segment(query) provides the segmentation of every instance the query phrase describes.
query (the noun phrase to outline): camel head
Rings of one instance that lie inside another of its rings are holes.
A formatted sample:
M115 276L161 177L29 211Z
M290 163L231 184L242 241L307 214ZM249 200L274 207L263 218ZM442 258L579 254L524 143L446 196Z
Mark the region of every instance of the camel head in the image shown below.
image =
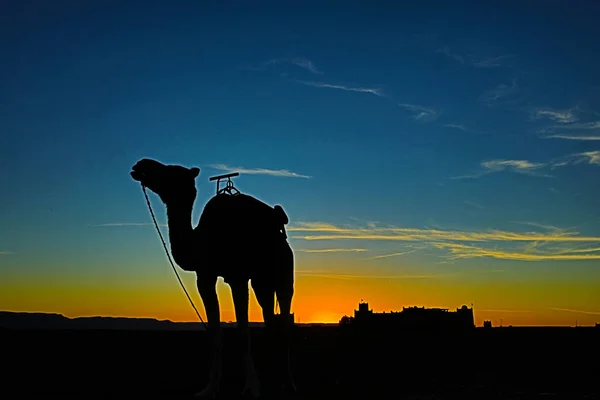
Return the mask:
M130 174L132 178L158 195L166 205L179 205L187 203L193 204L196 196L195 179L200 174L200 169L195 167L189 168L177 165L166 165L154 160L148 159L142 159L133 166Z

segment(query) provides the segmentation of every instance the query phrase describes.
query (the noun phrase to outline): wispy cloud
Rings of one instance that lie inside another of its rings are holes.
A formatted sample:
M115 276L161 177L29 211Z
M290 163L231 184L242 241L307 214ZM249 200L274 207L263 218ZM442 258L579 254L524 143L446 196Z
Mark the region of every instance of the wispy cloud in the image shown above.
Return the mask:
M272 66L277 65L286 64L296 66L301 68L314 74L320 75L324 74L316 66L311 60L301 57L289 57L287 58L279 58L271 59L261 63L257 66L250 66L243 68L247 70L258 71L264 70Z
M578 162L586 162L589 164L600 165L600 151L587 151L589 152L578 153L577 155L581 161Z
M516 172L525 173L529 173L533 170L541 168L546 165L543 163L535 163L525 160L491 160L487 161L483 161L481 165L485 168L489 170L496 171L502 171L506 169L512 170Z
M518 232L497 230L475 231L466 231L393 227L359 227L339 226L320 222L312 223L305 222L290 226L288 232L311 232L304 235L292 235L293 239L312 241L324 240L335 241L351 240L356 241L383 241L418 242L421 246L411 250L422 249L440 250L445 252L443 256L446 260L452 260L470 258L489 258L524 261L560 260L600 260L600 236L582 236L577 232L554 227L548 232ZM410 252L401 252L380 256L380 258L404 255ZM518 244L529 243L524 247ZM540 225L548 229L549 225Z
M305 276L317 277L330 279L349 280L357 280L380 279L388 280L395 279L403 280L410 279L428 279L446 277L450 274L436 274L414 275L360 275L338 274L333 274L328 271L322 270L312 271L314 270L296 270L296 275Z
M467 205L482 210L487 208L478 203L471 201L466 200L462 202Z
M477 68L496 68L509 66L506 61L514 57L513 55L509 54L503 55L484 58L478 57L472 54L464 55L452 50L449 46L444 46L436 50L437 53L440 53L461 64L471 66Z
M490 57L482 59L476 60L471 58L471 63L473 67L480 68L492 68L503 67L508 66L506 60L512 59L514 56L510 54L505 54L507 55L502 55L494 57Z
M437 119L440 113L434 109L414 104L401 103L397 105L412 113L412 118L418 121L426 121L428 122Z
M444 124L444 127L461 130L462 131L466 132L470 132L471 131L464 126L465 125L459 124L454 124L450 123L452 124Z
M365 260L374 260L388 258L393 257L397 257L413 253L417 250L411 250L409 251L399 252L388 254L380 255L368 258Z
M337 253L350 252L354 253L359 252L366 252L369 250L362 248L328 248L324 249L297 249L293 250L296 252L315 253Z
M265 175L281 177L300 178L309 179L313 177L301 174L284 169L275 170L271 169L259 168L250 168L230 166L223 164L212 164L208 166L218 170L233 172L238 172L246 174Z
M463 124L457 123L448 123L443 125L444 128L461 131L466 133L473 134L481 134L488 135L492 133L492 132L486 130L474 129Z
M299 57L295 58L289 58L273 59L266 61L263 65L267 65L280 64L284 63L294 65L304 69L314 74L318 74L320 75L324 73L318 69L312 61L305 58Z
M590 151L572 154L556 159L551 165L552 168L564 167L564 166L581 164L582 163L592 165L596 165L600 166L600 150L596 150L594 151Z
M475 310L477 311L493 313L530 313L533 312L529 310L501 309L479 309L479 308Z
M342 84L337 84L322 82L298 80L293 80L296 82L304 85L318 88L322 88L340 90L352 92L367 93L393 101L392 97L385 93L382 88L378 87L361 86ZM439 117L440 113L439 111L432 108L415 104L403 103L396 103L399 107L404 109L410 113L412 118L416 121L423 122L430 122L435 120Z
M152 223L146 223L126 222L114 222L116 223L111 223L97 224L89 225L92 227L124 227L143 226L154 226L154 224ZM164 227L168 225L159 223L159 226Z
M558 157L548 162L533 162L526 160L488 160L480 163L480 170L470 174L452 177L448 178L453 180L470 179L475 179L493 173L504 171L508 171L533 176L551 178L554 176L542 171L548 169L552 170L573 165L581 164L596 165L600 166L600 150L590 151L570 154L562 157Z
M551 231L558 232L568 232L572 229L566 228L562 228L551 225L527 221L516 221L512 223L531 226Z
M559 121L564 123L556 124L541 128L538 132L541 138L548 139L557 139L583 141L595 141L600 140L600 121L577 122L576 118L573 122L565 121Z
M539 170L547 166L547 163L537 163L524 160L488 160L481 162L480 166L483 168L480 171L466 175L451 177L449 179L475 179L488 174L497 172L506 171L535 176L546 177L550 177L550 175L539 173Z
M559 123L564 124L572 123L578 121L578 117L574 113L574 109L561 109L563 110L548 108L535 108L531 110L531 115L533 119L540 119L545 118Z
M561 308L550 308L550 310L564 312L577 313L591 315L600 315L600 312L596 311L588 311L571 309Z
M438 48L435 52L443 54L452 59L462 64L465 64L465 58L461 55L457 53L453 52L449 46L443 46L445 47Z
M600 140L600 136L584 136L586 135L581 136L575 135L560 134L557 134L553 135L549 135L544 137L544 138L549 139L561 139L568 140L587 141L596 141Z
M548 254L532 253L504 250L496 248L486 248L478 246L458 243L446 243L439 242L431 244L439 249L447 250L451 253L447 258L454 259L490 258L519 261L559 261L592 260L600 260L600 254L595 252L600 251L600 249L596 248L577 254L577 250L571 251L572 254L562 254L558 253ZM593 254L585 254L587 253L595 253Z
M321 235L293 236L298 239L312 240L358 239L367 240L423 241L435 241L440 240L482 242L487 241L543 241L576 242L600 242L600 237L590 236L581 236L576 232L571 231L549 232L518 232L498 230L476 231L464 231L444 229L429 229L409 228L390 226L363 227L340 226L322 222L300 222L289 226L287 230L293 232L318 232L336 235Z
M539 133L556 133L559 131L565 132L568 131L600 131L600 121L590 121L586 122L580 122L561 125L552 125L541 129Z
M510 85L504 84L500 84L494 88L489 90L485 92L480 96L480 100L489 105L491 105L502 100L513 97L517 93L518 89L517 81L514 78Z
M15 253L11 251L0 251L0 255L14 255Z
M295 58L290 60L290 63L297 66L305 69L315 74L323 74L323 72L317 69L313 62L307 59L303 58Z
M354 92L369 93L375 95L379 97L386 97L386 96L381 88L370 87L360 86L356 86L337 84L333 84L322 82L296 80L298 83L309 86L320 88L324 88L341 90Z

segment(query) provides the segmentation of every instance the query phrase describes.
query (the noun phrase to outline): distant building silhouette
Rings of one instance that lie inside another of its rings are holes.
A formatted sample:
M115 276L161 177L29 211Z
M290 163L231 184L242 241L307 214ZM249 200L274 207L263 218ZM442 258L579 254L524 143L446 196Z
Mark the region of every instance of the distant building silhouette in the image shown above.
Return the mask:
M483 326L485 328L492 328L492 322L489 320L485 320Z
M369 304L365 302L360 302L358 310L354 310L354 317L343 316L339 323L342 326L411 330L446 330L469 329L475 328L473 309L469 308L465 305L455 311L449 311L449 309L417 307L403 307L402 311L385 313L376 313L369 309Z

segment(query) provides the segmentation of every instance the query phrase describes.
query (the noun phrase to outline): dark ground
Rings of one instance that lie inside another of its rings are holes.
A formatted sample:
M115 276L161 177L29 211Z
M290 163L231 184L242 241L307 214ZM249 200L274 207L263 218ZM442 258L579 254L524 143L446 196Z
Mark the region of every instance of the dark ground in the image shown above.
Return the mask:
M509 328L477 329L469 335L409 335L373 333L366 337L334 327L320 328L299 328L294 329L294 340L292 358L299 399L516 399L520 398L569 399L600 399L600 330L592 328ZM167 398L186 397L202 388L207 378L206 340L203 332L77 331L5 331L0 331L2 373L0 377L2 398L53 396L149 398L162 397ZM235 356L234 332L226 328L223 398L235 398L242 386ZM262 329L254 329L254 351L258 353L264 344ZM263 359L256 355L259 373L265 369Z

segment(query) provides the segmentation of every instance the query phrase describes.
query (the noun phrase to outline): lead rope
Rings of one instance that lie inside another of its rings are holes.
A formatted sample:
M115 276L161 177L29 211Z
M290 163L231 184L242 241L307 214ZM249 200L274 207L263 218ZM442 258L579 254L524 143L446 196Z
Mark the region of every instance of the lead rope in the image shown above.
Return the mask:
M172 260L156 219L148 196L146 191L146 187L142 184L142 189L151 215L155 226L170 264L178 280L180 285L188 299L196 314L200 320L207 332L208 328L206 324L203 320L200 314L188 293L182 281Z

